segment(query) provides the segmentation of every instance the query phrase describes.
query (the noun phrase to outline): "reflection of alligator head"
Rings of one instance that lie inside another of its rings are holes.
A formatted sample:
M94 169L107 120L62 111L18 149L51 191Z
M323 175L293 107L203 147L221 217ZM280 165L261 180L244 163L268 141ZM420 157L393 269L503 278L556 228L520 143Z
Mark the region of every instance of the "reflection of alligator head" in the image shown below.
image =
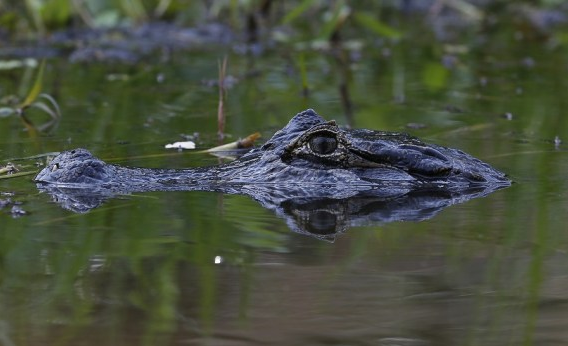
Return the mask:
M312 236L324 240L334 240L337 235L343 233L351 227L376 225L397 221L420 221L429 219L445 208L454 204L466 201L472 198L484 196L489 192L485 190L472 188L459 194L455 194L439 190L414 190L404 194L396 195L385 194L380 190L369 190L347 198L311 197L299 197L280 200L271 198L257 199L265 208L272 210L280 217L286 220L288 227L294 232Z
M312 233L343 230L351 224L361 222L365 215L374 221L417 220L430 218L443 207L487 194L511 184L505 175L479 160L461 151L424 143L417 139L404 134L365 130L341 130L333 121L327 122L310 109L297 115L260 148L254 149L233 162L217 166L180 170L133 168L107 164L93 156L82 148L61 153L35 177L40 187L50 192L56 200L68 209L83 212L96 207L106 199L121 194L149 191L184 191L197 190L249 195L266 207L286 217L291 227Z

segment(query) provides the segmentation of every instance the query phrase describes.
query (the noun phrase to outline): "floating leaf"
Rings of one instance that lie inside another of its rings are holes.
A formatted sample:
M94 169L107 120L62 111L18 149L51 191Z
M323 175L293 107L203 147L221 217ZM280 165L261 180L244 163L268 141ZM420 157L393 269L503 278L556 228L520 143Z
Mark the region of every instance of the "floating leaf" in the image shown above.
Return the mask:
M238 141L237 144L239 149L252 147L257 139L259 139L261 136L259 132L256 132Z

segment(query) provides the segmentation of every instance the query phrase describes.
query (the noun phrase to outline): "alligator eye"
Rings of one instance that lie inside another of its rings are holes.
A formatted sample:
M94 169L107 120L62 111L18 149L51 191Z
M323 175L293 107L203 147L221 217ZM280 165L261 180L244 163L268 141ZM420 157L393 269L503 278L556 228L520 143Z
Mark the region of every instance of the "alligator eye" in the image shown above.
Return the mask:
M310 139L309 142L309 146L312 151L317 154L324 155L330 154L336 150L338 145L336 137L324 136L318 136Z
M56 163L52 166L51 171L54 172L59 169L59 165L60 164Z

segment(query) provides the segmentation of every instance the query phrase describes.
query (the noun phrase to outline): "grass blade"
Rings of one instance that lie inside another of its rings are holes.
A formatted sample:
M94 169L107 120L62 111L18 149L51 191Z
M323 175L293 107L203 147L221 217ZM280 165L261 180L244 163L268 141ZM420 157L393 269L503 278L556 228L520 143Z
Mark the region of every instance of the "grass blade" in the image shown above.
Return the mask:
M385 24L377 19L371 15L366 13L356 12L353 13L353 17L358 24L370 30L379 36L388 38L393 39L398 39L402 37L402 33L394 28Z
M35 171L28 171L15 173L6 175L2 175L0 176L0 180L2 180L14 178L31 175L39 173L38 172L38 170L33 170Z
M53 108L53 115L50 113L54 118L54 119L58 119L61 118L61 111L59 106L55 99L51 96L47 94L43 93L38 96L47 99L51 104Z
M41 92L43 85L43 77L45 66L45 60L40 65L38 73L33 85L25 99L19 108L22 110L30 106L37 98Z
M218 61L219 75L218 83L219 91L219 96L217 117L218 123L218 134L221 139L224 137L225 120L226 118L225 113L224 102L224 98L226 93L225 86L225 79L226 75L227 63L228 58L225 56L222 63Z
M300 74L302 85L302 93L304 97L308 97L310 89L309 85L307 69L306 64L305 57L303 52L300 52L298 58L298 66Z
M287 24L293 21L300 16L310 8L314 2L314 0L304 0L284 17L282 21L282 24Z

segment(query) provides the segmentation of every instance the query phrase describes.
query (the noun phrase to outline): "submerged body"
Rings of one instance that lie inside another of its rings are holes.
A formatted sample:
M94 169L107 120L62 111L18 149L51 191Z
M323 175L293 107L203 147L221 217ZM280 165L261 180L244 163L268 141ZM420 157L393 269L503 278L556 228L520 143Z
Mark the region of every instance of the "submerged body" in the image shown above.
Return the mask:
M379 190L395 195L421 189L432 189L458 193L474 190L490 192L510 184L510 180L502 173L483 162L461 151L425 143L416 138L404 134L378 131L341 129L332 121L327 122L310 109L296 115L289 123L261 147L252 150L235 161L224 165L183 170L132 168L108 164L94 157L86 149L77 149L61 153L34 178L37 182L64 187L100 189L121 193L162 190L206 190L248 194L258 199L255 193L262 193L262 189L300 196L350 196L362 191Z

